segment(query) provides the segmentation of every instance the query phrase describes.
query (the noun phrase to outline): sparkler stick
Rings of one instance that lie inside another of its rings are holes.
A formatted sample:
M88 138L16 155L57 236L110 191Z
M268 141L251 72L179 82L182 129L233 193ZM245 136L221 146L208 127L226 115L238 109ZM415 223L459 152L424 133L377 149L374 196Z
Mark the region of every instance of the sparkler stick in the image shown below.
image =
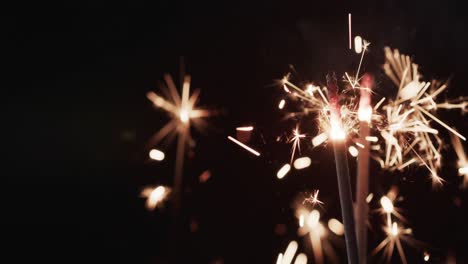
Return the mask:
M347 150L345 140L346 136L341 123L341 117L338 99L338 89L336 83L336 76L327 76L327 85L330 91L331 129L330 135L333 143L338 185L343 221L345 228L345 237L348 263L353 264L358 264L358 254L354 219L352 197L348 165L347 156Z
M356 231L358 242L360 264L366 263L367 249L367 229L368 205L366 200L369 190L369 141L365 139L369 136L370 129L368 124L371 120L372 111L370 93L369 89L372 89L372 77L366 73L362 78L360 103L358 113L358 117L360 121L359 141L363 146L360 150L358 156L357 181L356 188Z

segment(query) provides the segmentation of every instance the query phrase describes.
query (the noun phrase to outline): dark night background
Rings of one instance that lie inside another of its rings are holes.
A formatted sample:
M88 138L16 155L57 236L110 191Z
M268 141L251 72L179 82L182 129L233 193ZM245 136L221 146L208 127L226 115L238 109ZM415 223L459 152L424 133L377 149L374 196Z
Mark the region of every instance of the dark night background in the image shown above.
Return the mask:
M291 205L299 193L319 189L324 204L323 218L340 217L335 171L330 148L303 149L313 160L313 165L303 172L293 172L280 182L275 178L276 171L289 157L289 145L274 143L274 138L283 131L290 131L296 122L284 121L276 106L282 95L280 90L270 85L294 66L302 80L324 80L326 72L355 69L359 57L348 50L347 12L353 13L353 31L371 42L371 53L365 59L364 70L373 72L378 80L377 92L384 94L384 78L378 67L383 61L383 46L388 45L414 57L424 76L452 80L447 96L453 98L466 94L468 30L466 12L460 5L440 1L402 2L385 0L356 3L302 2L217 3L160 1L149 4L138 1L119 3L78 2L66 4L38 3L32 6L17 6L2 16L4 55L2 60L8 69L3 75L4 138L4 171L2 175L6 228L3 237L11 248L19 250L14 255L18 262L29 257L48 260L113 263L162 263L169 256L171 212L171 202L153 212L147 211L138 192L148 184L172 184L175 144L166 148L166 159L160 163L148 162L145 144L154 132L168 121L166 115L154 109L144 95L148 90L155 90L164 73L170 73L177 81L182 55L194 88L201 88L201 104L219 109L224 113L211 119L212 128L203 134L195 133L197 144L184 169L183 230L178 254L180 263L273 263L292 238L304 246L306 240L296 236L297 223ZM416 238L427 244L419 249L404 247L412 264L422 262L422 251L429 250L433 263L443 263L449 253L456 256L459 264L468 261L467 194L459 188L460 180L455 169L456 157L450 148L444 151L444 167L441 174L448 181L443 189L433 192L425 170L409 169L403 175L386 173L372 165L372 192L379 196L385 193L392 184L397 184L404 199L400 204ZM251 124L256 128L251 145L263 153L258 159L227 140L226 135L235 135L235 126ZM439 115L463 134L468 135L467 119L456 111L440 111ZM370 247L374 248L383 236L378 230L370 233ZM208 168L213 176L205 183L198 183L198 176ZM286 226L283 236L275 232L279 223ZM303 124L303 129L313 132L314 123ZM189 223L198 225L196 232L189 232ZM445 141L449 142L448 132L440 129Z

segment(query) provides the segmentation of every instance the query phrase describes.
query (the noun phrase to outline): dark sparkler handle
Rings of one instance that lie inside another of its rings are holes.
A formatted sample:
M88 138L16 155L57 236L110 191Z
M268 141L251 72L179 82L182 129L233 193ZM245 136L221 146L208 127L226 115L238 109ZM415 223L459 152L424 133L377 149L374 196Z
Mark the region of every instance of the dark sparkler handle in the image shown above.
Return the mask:
M348 264L358 264L358 252L356 235L355 230L355 222L353 210L352 194L351 189L348 165L345 141L333 141L333 145L337 175L338 185L341 207L343 222L345 229L345 236Z

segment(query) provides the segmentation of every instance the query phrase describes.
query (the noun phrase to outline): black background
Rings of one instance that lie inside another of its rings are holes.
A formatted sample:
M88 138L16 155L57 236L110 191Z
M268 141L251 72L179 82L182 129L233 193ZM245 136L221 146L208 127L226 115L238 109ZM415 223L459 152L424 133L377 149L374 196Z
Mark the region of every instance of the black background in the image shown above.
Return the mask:
M169 257L171 210L170 202L153 212L147 212L139 192L147 184L172 184L175 145L166 147L167 159L161 163L148 162L145 144L152 134L168 121L165 114L155 110L145 96L147 91L155 90L164 73L170 73L177 81L182 55L194 87L202 89L201 104L221 110L222 114L211 119L212 128L203 134L195 133L197 144L185 166L183 212L185 231L179 244L178 259L180 263L211 263L221 259L226 263L272 263L292 239L299 240L307 253L307 243L296 235L297 223L291 205L300 193L318 188L325 206L322 212L324 219L340 216L335 176L330 149L304 147L303 151L312 157L313 165L305 171L291 173L282 182L275 179L276 170L289 159L289 145L274 143L274 137L295 127L295 121L284 121L276 106L282 95L281 90L270 85L294 66L302 80L324 80L326 72L355 69L359 57L348 50L347 12L353 13L353 31L371 42L370 54L365 59L364 70L374 73L378 81L377 92L383 94L384 78L378 67L383 61L382 48L389 45L414 56L425 76L446 79L452 77L451 86L446 96L453 98L465 94L468 32L464 9L460 5L436 1L401 3L386 0L356 3L306 2L213 3L160 1L152 4L136 1L125 3L102 3L98 2L42 3L12 7L2 18L4 50L3 63L7 68L3 76L4 152L3 192L8 245L20 251L14 258L57 259L65 263L78 259L84 262L161 263ZM441 263L451 251L461 263L466 259L467 239L466 192L459 188L461 178L456 175L456 159L452 149L446 148L442 173L447 182L443 190L433 191L425 170L409 169L402 175L383 172L373 163L372 191L379 196L386 192L391 184L397 184L405 200L400 204L417 239L427 244L414 250L405 246L412 263L421 262L423 250L431 251L433 263ZM235 126L253 124L256 129L251 145L263 153L258 159L227 140L226 135L235 135ZM464 134L468 133L466 118L457 112L440 111L440 116ZM375 220L369 247L375 247L382 237ZM208 168L213 177L201 185L198 176ZM277 224L284 224L287 232L281 236L274 232ZM189 221L198 223L198 232L189 232ZM312 133L314 123L303 122L303 129ZM448 134L441 129L442 138L448 143ZM455 205L454 199L460 199L461 205Z

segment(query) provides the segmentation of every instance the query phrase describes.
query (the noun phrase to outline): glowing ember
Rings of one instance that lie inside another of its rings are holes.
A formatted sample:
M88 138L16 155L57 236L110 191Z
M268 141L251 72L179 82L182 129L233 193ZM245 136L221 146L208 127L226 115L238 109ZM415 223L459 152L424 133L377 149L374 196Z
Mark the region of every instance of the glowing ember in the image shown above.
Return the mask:
M328 135L326 133L322 133L318 135L312 139L312 143L314 147L315 147L321 144L327 140L328 139Z
M372 201L373 197L373 193L369 193L369 194L366 198L366 202L369 203Z
M302 253L298 254L295 260L294 264L307 264L307 255L303 254L305 253Z
M354 49L357 54L360 54L362 52L363 48L363 42L361 37L360 36L356 36L354 39Z
M328 226L331 231L337 235L342 236L344 233L344 226L341 222L336 219L333 218L328 221Z
M300 170L309 167L311 164L311 159L308 157L303 157L296 159L293 164L294 168L298 170Z
M279 104L278 107L279 109L283 109L285 105L285 101L286 100L282 99Z
M307 219L307 224L308 228L312 229L316 227L319 223L320 215L319 211L315 210L313 210L309 215Z
M253 154L257 156L260 156L260 153L249 147L241 142L230 136L228 136L228 139L242 147L247 150Z
M164 160L165 156L165 155L162 151L155 149L151 149L149 153L149 157L154 160L160 161Z
M277 178L280 179L284 178L286 174L290 171L291 167L289 164L284 164L286 165L283 165L277 173Z
M295 241L291 241L288 246L282 258L282 264L287 264L291 263L293 259L298 247L298 243Z
M350 146L348 149L349 152L351 156L356 157L357 157L359 152L357 148L353 146Z
M370 142L378 142L378 138L374 136L367 136L365 139Z
M304 226L304 216L302 213L299 218L299 226L302 227Z
M394 211L394 207L392 202L387 196L383 196L380 201L381 204L383 209L385 212L390 214L391 213Z
M163 186L159 186L155 188L151 188L149 187L144 189L141 193L142 197L143 197L147 198L146 203L146 205L147 209L152 210L156 208L158 204L160 204L167 196L169 192L168 188Z
M239 131L251 131L255 128L252 126L247 126L245 127L237 127L236 130Z
M425 262L428 262L430 258L430 254L428 252L424 252L424 257L423 258Z

